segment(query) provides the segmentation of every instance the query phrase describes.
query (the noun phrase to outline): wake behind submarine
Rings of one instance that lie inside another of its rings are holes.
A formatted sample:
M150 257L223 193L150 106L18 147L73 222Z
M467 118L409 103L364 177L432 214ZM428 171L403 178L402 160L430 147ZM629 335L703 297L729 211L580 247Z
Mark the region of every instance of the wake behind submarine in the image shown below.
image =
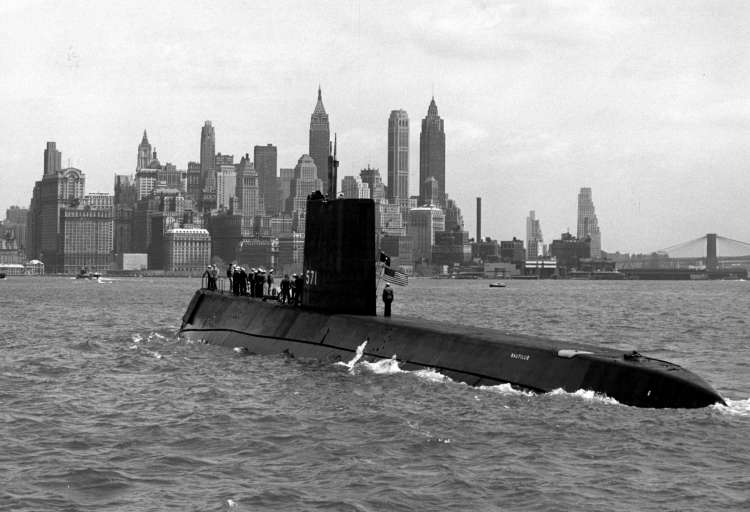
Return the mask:
M499 330L435 322L414 318L376 317L376 255L374 202L369 199L308 199L304 256L305 284L300 307L201 289L194 294L183 317L180 333L188 337L231 348L240 347L252 354L285 353L295 357L335 361L350 360L365 340L363 358L371 361L396 357L403 369L429 368L456 380L474 386L510 383L513 387L537 392L590 390L631 406L658 408L695 408L725 403L719 394L699 376L675 364L631 352L503 332Z

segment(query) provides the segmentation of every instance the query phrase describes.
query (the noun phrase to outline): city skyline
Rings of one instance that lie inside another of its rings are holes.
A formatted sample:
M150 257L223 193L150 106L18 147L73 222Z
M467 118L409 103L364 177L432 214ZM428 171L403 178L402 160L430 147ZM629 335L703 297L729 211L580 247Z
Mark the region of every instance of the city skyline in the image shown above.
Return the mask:
M549 239L576 228L576 193L585 186L596 194L596 210L606 251L649 252L713 232L741 240L750 239L750 229L743 220L750 212L742 191L750 188L750 150L745 143L750 127L747 8L743 3L631 4L624 6L578 3L471 4L451 3L433 13L428 3L374 5L356 2L312 8L292 2L261 5L256 9L229 2L221 14L168 3L157 5L136 2L94 9L87 3L11 2L0 7L0 55L5 66L0 85L6 108L0 131L0 212L13 205L27 207L43 164L38 154L48 140L64 151L62 166L82 169L90 192L112 192L115 173L133 174L133 149L146 128L149 142L159 149L159 159L184 169L199 158L199 125L210 118L216 131L216 151L240 156L270 142L278 148L278 168L291 168L307 150L309 123L318 84L322 85L331 128L339 137L340 178L369 166L387 170L387 119L390 111L401 108L420 121L433 92L446 124L446 192L468 213L478 195L483 197L483 232L499 240L524 235L527 211L536 210ZM418 195L418 132L410 130L409 195ZM294 29L308 23L325 27L314 40ZM133 24L144 8L149 12L150 24ZM473 234L476 218L465 214L466 230Z

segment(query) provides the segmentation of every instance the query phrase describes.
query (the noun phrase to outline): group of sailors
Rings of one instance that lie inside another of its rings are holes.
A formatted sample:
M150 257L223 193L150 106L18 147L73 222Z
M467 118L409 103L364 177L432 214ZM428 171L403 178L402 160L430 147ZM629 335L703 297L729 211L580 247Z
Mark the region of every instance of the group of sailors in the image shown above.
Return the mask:
M266 299L270 297L278 300L283 303L301 305L302 297L302 290L304 286L304 274L284 275L279 284L279 290L274 285L274 269L267 271L262 268L253 268L247 269L239 265L229 264L226 273L230 289L235 296L246 296ZM216 280L218 276L218 270L215 265L209 265L204 276L208 278L207 289L216 291Z

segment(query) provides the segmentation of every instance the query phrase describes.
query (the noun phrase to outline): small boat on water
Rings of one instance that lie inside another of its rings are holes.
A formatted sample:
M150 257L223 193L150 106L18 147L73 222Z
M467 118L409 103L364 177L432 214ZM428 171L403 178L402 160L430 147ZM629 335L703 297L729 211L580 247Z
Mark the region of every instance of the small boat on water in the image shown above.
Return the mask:
M0 279L4 279L6 276L6 274L2 272L0 272Z
M75 279L79 279L98 280L101 276L101 274L97 272L89 272L86 268L82 268L79 272L75 277Z
M506 284L501 282L492 282L494 283L490 283L489 286L491 288L502 288L506 287Z

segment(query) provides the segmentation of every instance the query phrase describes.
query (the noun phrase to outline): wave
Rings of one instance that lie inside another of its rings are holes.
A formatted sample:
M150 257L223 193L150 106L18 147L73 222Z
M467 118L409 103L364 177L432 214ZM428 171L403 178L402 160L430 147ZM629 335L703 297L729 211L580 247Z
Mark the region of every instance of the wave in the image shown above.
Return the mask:
M727 405L713 404L715 405L709 406L722 413L733 416L750 417L750 398L742 400L737 400L725 399Z

